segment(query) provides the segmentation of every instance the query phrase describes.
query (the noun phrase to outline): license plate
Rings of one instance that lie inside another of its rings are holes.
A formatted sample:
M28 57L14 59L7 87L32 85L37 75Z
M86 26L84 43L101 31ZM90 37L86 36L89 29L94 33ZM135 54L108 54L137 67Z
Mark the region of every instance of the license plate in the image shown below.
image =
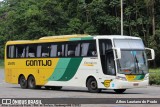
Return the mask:
M139 84L138 83L134 83L133 86L138 86Z

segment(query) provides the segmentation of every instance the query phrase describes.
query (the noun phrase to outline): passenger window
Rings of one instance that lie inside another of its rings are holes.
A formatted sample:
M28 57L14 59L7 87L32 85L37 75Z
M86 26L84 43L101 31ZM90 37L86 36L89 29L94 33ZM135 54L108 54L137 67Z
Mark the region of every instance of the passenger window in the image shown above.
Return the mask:
M62 44L58 44L57 49L57 56L60 57L64 56L64 45Z
M83 43L81 45L81 56L88 56L93 57L97 56L96 42L94 41L89 41L91 42Z
M81 46L81 56L87 56L89 45L89 43L82 43Z
M56 57L57 55L57 45L52 44L51 46L51 50L50 55L52 57Z
M91 42L89 46L88 56L97 56L97 54L96 43L95 42Z
M50 51L51 45L49 44L42 44L42 50L41 54L42 52L41 56L44 57L49 57L50 55Z
M65 56L74 57L75 56L79 56L80 52L80 44L74 43L76 42L70 42L72 43L68 43L66 46L66 52Z
M17 45L15 49L16 58L26 57L25 56L25 49L26 49L25 45Z
M7 49L7 58L14 58L14 54L15 50L14 52L15 47L13 46L8 46Z
M39 45L37 47L37 57L41 57L41 51L42 47L43 46Z
M36 57L37 49L37 45L28 45L26 49L27 50L26 55L26 57Z

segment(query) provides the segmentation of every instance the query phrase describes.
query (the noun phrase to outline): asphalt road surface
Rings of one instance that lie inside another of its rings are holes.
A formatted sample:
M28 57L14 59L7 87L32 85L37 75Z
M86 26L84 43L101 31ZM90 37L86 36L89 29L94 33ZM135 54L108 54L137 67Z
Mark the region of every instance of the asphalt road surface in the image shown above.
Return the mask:
M105 90L100 93L89 93L87 89L86 88L76 87L64 87L60 90L56 91L57 90L46 90L45 88L33 90L31 89L21 89L19 85L15 84L11 84L5 83L4 78L4 70L2 69L0 69L0 98L160 98L160 87L158 86L149 86L146 88L129 89L124 92L124 94L115 94L114 91L110 90ZM130 107L134 107L137 105L135 104L88 104L90 105L83 104L80 106L84 106L89 107L87 106L94 107ZM149 104L143 105L145 104L141 104L137 106L140 107L151 107L149 106L159 107L160 105L156 104Z

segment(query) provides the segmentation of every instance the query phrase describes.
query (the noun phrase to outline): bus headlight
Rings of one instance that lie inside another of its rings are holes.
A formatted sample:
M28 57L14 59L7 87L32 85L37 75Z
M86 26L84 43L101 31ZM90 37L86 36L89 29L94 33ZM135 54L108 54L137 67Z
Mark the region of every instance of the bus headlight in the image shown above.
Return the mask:
M126 78L125 77L117 76L116 79L126 81Z

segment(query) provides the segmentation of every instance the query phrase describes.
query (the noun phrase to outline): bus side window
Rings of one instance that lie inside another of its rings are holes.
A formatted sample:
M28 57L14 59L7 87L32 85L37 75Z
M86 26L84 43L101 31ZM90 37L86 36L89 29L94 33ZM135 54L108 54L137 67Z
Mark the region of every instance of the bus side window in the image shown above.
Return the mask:
M96 43L95 41L90 41L87 43L82 43L81 46L81 56L91 56L89 57L97 56Z
M37 49L37 45L28 45L26 49L27 53L26 51L26 57L36 57Z
M81 44L81 48L82 52L81 50L81 56L87 56L89 45L89 43L83 43Z
M64 44L58 44L57 49L57 56L60 57L64 56Z
M57 45L53 44L51 46L50 56L52 57L56 57L57 55Z
M37 47L37 57L41 57L41 51L42 47L43 46L39 45Z
M26 54L25 53L24 49L25 49L25 45L17 45L15 50L16 56L16 58L26 57L22 54ZM23 52L24 52L24 53L23 53Z
M15 47L14 49L15 46L8 46L7 49L7 58L14 58L14 54L15 50L14 52Z
M24 58L25 57L26 49L27 48L23 48L23 51L21 57Z
M80 44L77 44L76 48L75 49L75 56L80 56Z
M49 57L50 55L50 51L51 45L49 44L42 44L42 55L40 56L45 57Z
M97 54L96 43L95 42L91 42L89 46L88 55L89 56L97 56Z
M80 44L78 44L75 42L71 42L67 44L66 47L66 52L68 52L64 55L67 56L71 57L78 56L79 56L80 50Z

